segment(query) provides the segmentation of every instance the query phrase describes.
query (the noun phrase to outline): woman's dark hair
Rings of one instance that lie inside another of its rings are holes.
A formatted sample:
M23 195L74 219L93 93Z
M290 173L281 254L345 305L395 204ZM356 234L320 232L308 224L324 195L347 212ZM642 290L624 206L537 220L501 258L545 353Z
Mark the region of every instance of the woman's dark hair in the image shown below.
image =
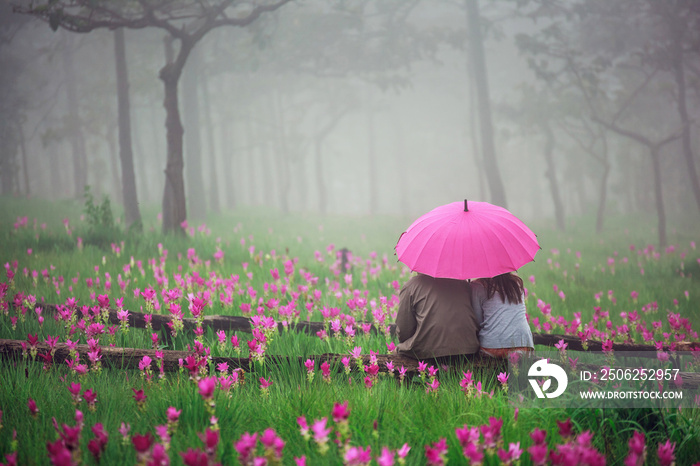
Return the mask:
M486 291L487 299L491 299L497 291L503 302L508 302L512 304L517 304L522 303L522 297L524 290L523 280L517 275L513 273L505 273L492 278L479 279L484 284Z

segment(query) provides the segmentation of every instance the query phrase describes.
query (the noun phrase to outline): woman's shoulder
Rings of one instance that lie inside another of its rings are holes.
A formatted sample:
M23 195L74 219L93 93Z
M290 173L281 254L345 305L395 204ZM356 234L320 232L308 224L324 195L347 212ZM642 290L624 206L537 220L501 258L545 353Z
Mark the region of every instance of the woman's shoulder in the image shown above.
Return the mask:
M478 279L469 282L469 285L472 290L485 290L485 287L482 281Z
M469 286L472 296L482 299L486 297L486 289L484 283L479 280L472 280L469 284Z

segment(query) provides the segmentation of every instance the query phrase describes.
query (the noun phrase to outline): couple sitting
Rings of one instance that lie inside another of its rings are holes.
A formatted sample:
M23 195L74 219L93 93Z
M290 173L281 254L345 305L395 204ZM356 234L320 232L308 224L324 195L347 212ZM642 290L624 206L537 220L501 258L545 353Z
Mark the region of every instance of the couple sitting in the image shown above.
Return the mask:
M400 302L396 322L396 330L399 342L397 349L399 353L419 360L454 355L473 354L480 351L486 355L496 357L505 357L512 351L529 351L534 348L533 338L527 321L522 279L512 272L490 278L471 281L437 278L419 273L408 280L400 292Z

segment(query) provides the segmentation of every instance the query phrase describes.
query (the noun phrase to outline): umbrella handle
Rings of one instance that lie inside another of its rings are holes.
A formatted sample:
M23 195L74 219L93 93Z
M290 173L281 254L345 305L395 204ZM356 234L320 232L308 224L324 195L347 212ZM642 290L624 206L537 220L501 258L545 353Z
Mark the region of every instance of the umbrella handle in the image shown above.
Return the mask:
M469 211L468 208L468 202L466 198L464 201L464 212L468 212Z

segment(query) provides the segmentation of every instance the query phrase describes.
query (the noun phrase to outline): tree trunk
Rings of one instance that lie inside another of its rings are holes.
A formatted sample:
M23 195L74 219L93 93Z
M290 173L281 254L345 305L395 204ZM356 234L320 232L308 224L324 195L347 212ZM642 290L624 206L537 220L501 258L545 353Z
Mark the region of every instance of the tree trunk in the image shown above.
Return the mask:
M138 200L133 155L131 128L131 118L128 75L125 47L124 30L120 28L114 31L115 57L117 87L118 109L119 153L122 182L121 190L123 198L126 229L133 226L140 231L142 227L142 222Z
M507 207L505 189L502 182L497 162L494 142L489 90L486 65L484 54L478 0L465 0L466 4L470 54L472 68L476 86L480 118L481 141L486 178L488 179L492 202L503 207Z
M474 73L470 71L469 75L470 79L469 92L469 96L470 100L469 105L469 130L473 155L473 161L476 166L477 179L479 190L479 199L484 200L486 199L484 175L486 175L482 161L482 157L479 156L479 143L477 127L477 116L476 93Z
M599 190L599 201L597 210L596 223L596 231L599 235L603 230L604 216L605 207L607 200L607 191L608 181L610 170L610 166L607 160L604 164L604 171L600 181Z
M258 132L255 127L255 123L251 121L254 117L253 110L248 110L248 117L243 119L246 130L246 142L245 146L247 150L247 170L246 183L242 188L242 192L246 193L247 204L252 206L260 204L262 197L259 193L262 187L258 186L257 175L258 169L257 167L259 158L262 153L262 141L257 141Z
M250 198L242 182L247 176L244 171L244 157L237 157L234 165L234 155L241 154L240 149L235 149L234 142L237 141L235 134L237 128L240 135L241 133L241 127L235 128L229 128L233 123L233 119L220 112L217 115L220 122L219 129L219 144L222 161L222 169L224 208L228 209L232 209L236 207L237 202L250 203ZM236 193L237 189L241 191L240 200ZM247 118L243 125L249 125Z
M287 139L287 134L286 119L284 113L284 109L279 92L277 90L269 100L270 121L275 121L276 135L273 147L274 152L273 157L276 166L279 204L283 213L289 213L289 203L291 183L290 175L289 146Z
M407 162L403 126L400 115L393 119L396 145L395 153L396 173L398 181L399 206L398 204L399 213L403 216L409 216L409 208L408 203L409 195L408 191Z
M146 184L149 190L143 192L142 197L143 201L150 200L152 203L157 201L157 195L151 195L150 185L153 184L153 192L158 193L162 188L160 175L161 167L165 165L167 158L166 151L163 146L163 142L162 133L159 129L158 106L155 100L152 105L148 105L149 109L148 116L144 113L143 117L148 119L154 156L145 158L149 162L143 164L143 169L153 174L152 178L154 182Z
M186 56L191 46L182 40L177 62L181 65L177 66L173 61L172 40L169 36L166 40L166 52L167 64L160 70L160 78L163 82L165 90L164 97L164 106L166 113L166 123L167 155L165 173L165 181L162 207L163 213L163 219L162 230L164 234L173 233L182 235L185 231L180 227L187 217L186 201L183 172L184 165L183 156L183 129L179 113L178 94L178 83L184 63L183 54Z
M112 186L113 198L116 200L123 199L119 169L117 161L118 157L114 132L112 127L107 128L106 140L108 144L110 169L112 177Z
M84 138L83 135L79 115L76 79L73 56L73 40L71 35L68 35L67 44L64 50L63 57L63 62L65 77L66 91L66 95L70 127L69 132L69 136L72 148L74 183L74 196L79 199L83 197L87 181L87 158Z
M209 207L212 212L220 212L220 204L218 176L219 172L218 161L218 151L216 151L213 125L211 115L211 108L209 96L209 87L207 73L202 73L200 77L201 83L200 88L203 106L203 110L205 125L205 130L209 155L209 178L208 182L209 190ZM229 183L229 189L232 189L232 183Z
M557 227L560 231L565 231L565 219L563 202L562 201L556 175L556 171L553 154L555 145L555 140L554 135L549 125L543 125L543 131L545 135L545 143L544 154L547 167L545 175L549 181L550 191L554 205L555 216Z
M257 130L257 137L255 141L259 148L258 164L256 167L256 177L251 180L254 183L262 190L262 204L270 207L274 206L277 191L281 188L274 183L274 174L271 164L271 160L274 156L274 147L272 141L273 136L267 133L271 128L262 128L259 122L256 126ZM269 121L264 118L264 108L259 109L263 117L262 121Z
M366 98L365 103L367 107L367 116L366 120L367 124L368 152L368 160L369 204L369 212L371 216L376 215L378 208L377 163L375 149L374 109L372 107L370 98Z
M695 164L695 160L691 144L690 127L691 123L688 116L686 98L686 86L683 62L683 52L682 47L676 34L674 34L674 49L673 71L678 91L677 102L677 108L683 127L681 137L684 157L692 190L699 210L700 208L700 184L698 180Z
M22 124L18 124L18 132L19 142L22 160L23 173L24 181L24 196L29 197L31 193L30 186L28 170L28 162L27 160L28 156L26 148L26 143Z
M661 248L665 247L667 243L665 210L664 208L662 186L661 171L659 158L660 156L660 144L655 144L649 147L652 163L654 186L655 201L657 213L658 223L659 247Z
M323 169L323 160L321 148L322 144L322 136L317 134L314 139L315 159L315 166L317 186L319 207L319 211L324 216L327 212L327 191Z
M183 83L184 90L183 94L184 124L186 133L184 137L186 161L187 171L186 169L187 199L191 218L201 220L206 217L206 206L204 184L204 179L202 173L202 166L199 100L198 94L199 53L193 52L184 70Z
M65 185L61 180L60 171L61 164L59 159L60 155L57 146L60 144L56 141L50 141L48 144L44 153L48 160L49 174L50 193L49 195L54 198L62 196Z
M152 175L158 173L161 164L153 168L153 163L143 163L140 168L138 175L135 180L135 183L138 183L138 192L141 193L140 198L144 200L153 200L156 196L154 192L156 188L151 180L155 177ZM152 158L147 156L144 150L143 133L146 132L142 126L144 115L139 116L139 112L134 112L133 116L129 119L134 121L134 127L132 133L132 146L134 157L139 160L149 160Z

